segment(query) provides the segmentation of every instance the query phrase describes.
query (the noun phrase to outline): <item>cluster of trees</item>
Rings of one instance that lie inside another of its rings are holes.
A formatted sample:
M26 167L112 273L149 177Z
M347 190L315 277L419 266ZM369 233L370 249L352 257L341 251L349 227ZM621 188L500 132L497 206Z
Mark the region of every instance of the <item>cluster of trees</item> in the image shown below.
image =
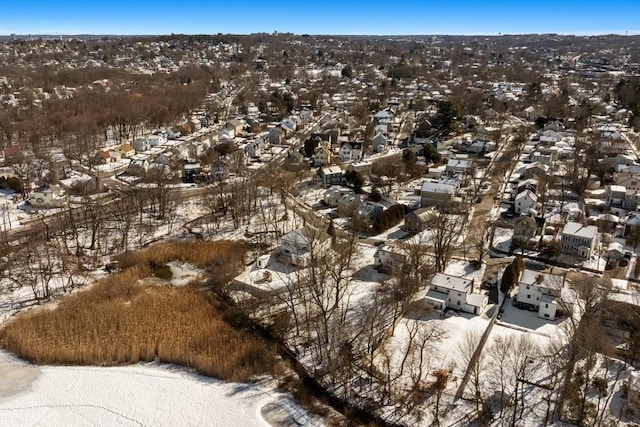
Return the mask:
M637 130L640 129L640 78L636 78L630 79L622 79L616 86L614 90L615 96L622 106L630 111L629 124Z

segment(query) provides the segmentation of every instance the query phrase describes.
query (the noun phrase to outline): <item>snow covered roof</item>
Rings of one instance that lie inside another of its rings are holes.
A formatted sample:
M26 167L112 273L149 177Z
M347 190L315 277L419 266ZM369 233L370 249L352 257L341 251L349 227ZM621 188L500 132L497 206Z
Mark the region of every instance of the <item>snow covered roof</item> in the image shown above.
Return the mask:
M596 238L597 230L597 226L585 226L579 223L571 222L567 222L564 227L562 233L564 235L568 235L590 239Z
M519 283L530 286L536 286L542 288L559 291L564 286L564 278L563 276L526 269L522 273Z
M466 303L469 305L476 307L481 307L486 304L486 303L488 299L487 295L476 293L471 293L468 297Z
M455 194L455 188L453 185L437 183L426 181L422 183L421 191L424 192L434 193L451 194Z
M431 283L435 286L442 288L453 290L461 292L466 292L469 287L471 286L472 280L452 276L441 273L437 273L433 278Z

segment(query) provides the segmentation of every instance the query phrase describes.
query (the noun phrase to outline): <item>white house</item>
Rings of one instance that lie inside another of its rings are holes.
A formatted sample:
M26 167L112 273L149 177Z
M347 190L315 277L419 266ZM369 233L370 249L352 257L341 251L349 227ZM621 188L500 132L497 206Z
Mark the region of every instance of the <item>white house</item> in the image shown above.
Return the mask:
M562 292L565 285L565 280L564 276L524 269L518 285L518 292L516 300L516 305L520 308L535 309L538 313L538 317L554 320L558 310L562 306L561 302Z
M459 159L450 159L447 163L445 170L447 172L450 174L460 174L465 175L470 172L473 163L469 160Z
M32 191L29 201L31 206L39 208L52 208L64 206L67 200L67 197L63 189L62 189L57 185L51 185Z
M468 279L452 276L442 273L437 273L434 277L423 301L436 310L441 311L448 307L474 314L482 314L485 309L488 302L487 295L479 293L475 283L474 279Z
M162 134L155 134L147 137L147 141L151 147L156 147L167 142L167 138L166 135ZM138 151L137 148L136 151ZM135 144L134 147L135 149Z
M400 269L406 265L407 257L405 251L394 243L379 247L374 255L374 264L380 272L391 272Z
M324 203L331 207L335 207L338 205L338 201L346 194L353 194L352 190L345 188L333 187L326 190L324 194L323 199Z
M321 256L327 251L330 246L331 241L330 237L327 233L308 226L293 231L282 236L280 247L280 259L290 264L305 268L313 258Z
M345 162L356 160L360 160L362 157L362 142L345 142L341 144L339 152L340 159Z
M516 196L514 205L515 213L518 214L528 214L532 210L536 210L537 205L538 197L535 193L527 189Z
M590 258L592 253L596 246L597 242L597 227L592 225L586 226L579 223L571 222L567 222L562 232L562 248L561 250L563 254L577 256L585 259Z

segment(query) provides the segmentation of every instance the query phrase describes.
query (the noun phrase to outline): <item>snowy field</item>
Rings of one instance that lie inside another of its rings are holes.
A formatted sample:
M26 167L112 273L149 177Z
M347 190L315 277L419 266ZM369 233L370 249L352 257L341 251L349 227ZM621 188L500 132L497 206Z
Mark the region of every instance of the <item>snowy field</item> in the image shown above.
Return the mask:
M228 383L194 374L178 367L153 363L119 367L59 367L55 366L35 367L13 359L5 353L0 353L0 426L96 426L146 426L225 426L320 425L319 420L310 417L288 397L276 391L273 380L266 380L252 385Z

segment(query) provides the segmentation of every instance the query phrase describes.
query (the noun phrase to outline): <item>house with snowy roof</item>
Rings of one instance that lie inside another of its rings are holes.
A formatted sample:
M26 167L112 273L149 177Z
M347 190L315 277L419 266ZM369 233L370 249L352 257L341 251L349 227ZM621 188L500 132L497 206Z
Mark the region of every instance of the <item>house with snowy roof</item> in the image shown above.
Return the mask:
M280 250L280 255L279 260L289 264L301 267L306 267L313 258L323 256L329 248L331 243L330 236L325 232L310 226L306 226L286 234L281 239Z
M484 311L488 302L488 296L479 292L479 285L475 283L475 279L468 279L449 275L442 273L437 273L433 278L427 292L423 298L424 303L429 306L438 311L443 311L447 308L463 311L474 314L482 314Z
M450 205L456 202L455 191L456 193L456 188L454 185L446 183L440 183L425 181L422 185L420 190L421 202L421 207L436 206L443 206Z
M520 308L533 309L538 312L538 317L554 320L562 306L563 289L565 288L565 277L558 275L525 269L520 278L518 285L518 293L516 299L516 305Z
M596 226L591 225L587 226L574 222L567 222L563 228L561 242L561 253L567 255L576 256L587 259L590 258L597 244L598 230Z
M516 196L514 204L515 213L519 215L528 213L533 210L534 212L537 208L538 196L532 191L527 189Z

